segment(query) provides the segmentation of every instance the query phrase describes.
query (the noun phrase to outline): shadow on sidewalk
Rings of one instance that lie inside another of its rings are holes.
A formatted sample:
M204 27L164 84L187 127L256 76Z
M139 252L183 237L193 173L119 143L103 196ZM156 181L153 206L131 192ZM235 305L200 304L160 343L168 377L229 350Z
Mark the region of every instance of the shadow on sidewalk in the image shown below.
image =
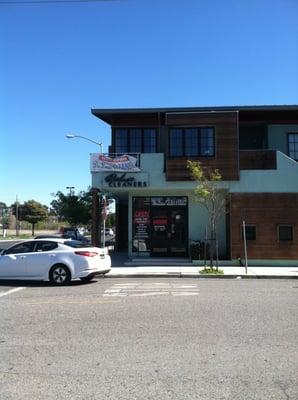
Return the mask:
M110 250L109 254L111 258L112 264L112 268L117 268L126 267L125 264L125 262L127 262L129 258L128 257L127 252L111 251Z

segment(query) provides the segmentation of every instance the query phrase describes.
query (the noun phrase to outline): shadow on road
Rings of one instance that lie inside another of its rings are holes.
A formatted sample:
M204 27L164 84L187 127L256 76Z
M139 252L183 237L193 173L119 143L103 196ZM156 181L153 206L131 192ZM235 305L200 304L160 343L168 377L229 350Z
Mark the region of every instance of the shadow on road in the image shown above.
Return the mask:
M80 280L71 281L71 282L65 285L59 286L61 285L55 285L45 281L39 281L19 280L0 280L0 287L2 286L19 287L21 286L24 287L73 287L78 286L91 285L96 283L97 281L102 279L103 278L99 276L99 277L94 278L94 280L88 282L84 282Z

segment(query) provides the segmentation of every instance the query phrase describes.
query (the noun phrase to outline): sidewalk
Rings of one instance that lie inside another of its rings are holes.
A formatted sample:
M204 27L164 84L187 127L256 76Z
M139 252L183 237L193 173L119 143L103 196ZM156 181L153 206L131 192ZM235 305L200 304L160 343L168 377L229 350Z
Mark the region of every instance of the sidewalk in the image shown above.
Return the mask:
M204 269L201 267L196 266L162 265L152 265L128 266L124 264L127 262L127 255L122 253L111 253L112 263L112 270L105 276L110 277L173 277L206 278L229 279L246 279L250 278L261 279L275 278L286 279L298 279L298 267L248 267L246 275L245 267L237 266L223 266L218 268L224 271L224 275L203 275L198 272Z

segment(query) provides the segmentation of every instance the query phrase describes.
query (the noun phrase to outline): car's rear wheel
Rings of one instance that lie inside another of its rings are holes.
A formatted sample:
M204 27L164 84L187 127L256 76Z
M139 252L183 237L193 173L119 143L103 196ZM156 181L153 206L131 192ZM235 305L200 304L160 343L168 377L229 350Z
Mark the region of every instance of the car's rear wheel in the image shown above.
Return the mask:
M71 279L71 275L69 270L65 265L61 264L57 264L52 267L49 274L49 279L52 284L59 285L64 285L69 283Z
M90 275L88 276L79 278L81 279L81 281L85 282L89 282L94 279L95 275Z

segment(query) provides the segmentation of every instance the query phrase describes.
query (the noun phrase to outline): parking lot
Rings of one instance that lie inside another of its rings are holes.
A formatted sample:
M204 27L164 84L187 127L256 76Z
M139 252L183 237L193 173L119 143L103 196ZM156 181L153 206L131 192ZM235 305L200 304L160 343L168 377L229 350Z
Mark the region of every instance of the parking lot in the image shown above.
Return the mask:
M58 287L39 282L0 283L0 381L0 400L33 399L244 399L294 399L298 398L297 385L297 283L293 280L209 280L166 278L132 278L118 279L105 277L86 284L77 280L68 286Z

